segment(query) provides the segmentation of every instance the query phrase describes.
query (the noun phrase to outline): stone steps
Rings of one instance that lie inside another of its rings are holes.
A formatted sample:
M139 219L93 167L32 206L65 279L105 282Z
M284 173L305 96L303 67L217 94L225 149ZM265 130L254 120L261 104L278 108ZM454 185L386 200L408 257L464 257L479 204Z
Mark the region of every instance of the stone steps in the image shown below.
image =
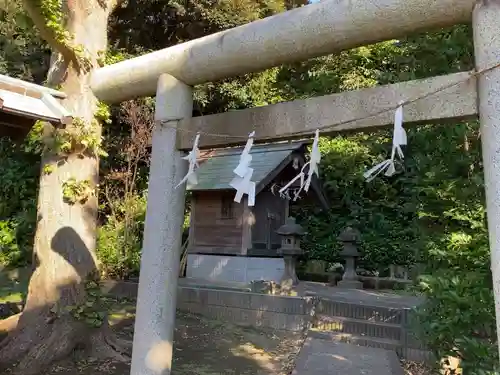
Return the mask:
M320 297L316 309L309 333L311 337L338 342L350 343L355 345L396 351L399 357L414 361L427 361L431 358L429 353L418 340L413 337L408 328L408 320L411 309L407 307L398 307L394 304L364 304L359 301L336 300Z
M376 338L358 335L327 331L317 331L313 329L307 334L311 337L331 341L342 342L362 346L392 350L398 352L401 346L399 340L393 340L380 338Z
M393 350L388 350L363 346L352 345L336 341L320 339L308 336L295 362L295 368L291 375L324 375L328 374L357 375L361 374L368 375L403 375L404 373L397 355Z
M395 340L351 334L329 331L318 331L312 328L308 333L309 337L336 342L346 343L359 346L383 349L394 351L399 357L410 361L421 362L430 362L432 359L432 354L427 350L408 347L405 347L400 340Z
M409 309L388 305L372 305L362 304L357 302L337 300L332 300L324 298L320 298L316 308L316 314L322 316L351 318L364 321L397 324L399 325L407 323L407 316Z
M393 340L400 340L402 335L402 327L398 324L364 320L338 316L334 316L334 317L318 314L313 323L313 329L324 331L328 331L352 334L357 335L390 339Z

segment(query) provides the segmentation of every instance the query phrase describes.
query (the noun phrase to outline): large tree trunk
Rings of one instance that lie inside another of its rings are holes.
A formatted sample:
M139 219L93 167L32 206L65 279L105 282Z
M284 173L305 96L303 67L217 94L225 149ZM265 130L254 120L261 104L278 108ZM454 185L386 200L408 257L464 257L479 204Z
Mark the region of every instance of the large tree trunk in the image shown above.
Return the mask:
M93 330L82 321L75 319L66 307L78 305L86 301L85 281L97 271L95 251L96 238L97 196L92 196L84 203L68 204L63 199L63 183L71 178L81 181L88 180L94 188L98 182L98 156L71 154L64 158L49 152L43 158L42 166L51 165L52 172L41 174L38 207L38 221L34 249L37 266L31 278L25 307L16 324L13 317L6 324L11 330L0 346L0 364L8 366L18 362L18 372L27 375L43 371L44 367L68 354L77 347L86 347L105 355L111 355L112 351L108 344L114 345L107 324ZM107 49L107 22L110 10L97 0L67 0L67 29L74 37L74 44L83 46L92 66L89 71L73 61L68 64L67 56L55 54L49 74L49 83L60 85L68 97L62 104L72 112L74 117L83 120L87 126L97 126L100 135L100 126L94 122L97 101L88 84L90 72L96 67L99 52Z

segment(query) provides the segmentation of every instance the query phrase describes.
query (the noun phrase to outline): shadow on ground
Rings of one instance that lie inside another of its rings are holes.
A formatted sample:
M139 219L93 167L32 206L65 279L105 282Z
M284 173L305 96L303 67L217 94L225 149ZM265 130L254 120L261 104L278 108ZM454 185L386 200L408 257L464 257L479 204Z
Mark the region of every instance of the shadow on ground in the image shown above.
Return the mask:
M241 327L223 322L210 320L194 315L178 312L176 324L174 347L174 361L172 375L219 375L224 374L233 375L285 375L291 372L295 357L303 341L302 335L296 333ZM129 373L129 365L107 361L97 362L91 358L81 361L74 357L54 365L45 375L92 375L99 373L106 375L121 375ZM26 292L31 270L19 270L14 273L0 272L0 307L12 303L18 305ZM133 336L133 323L135 315L135 302L122 297L114 303L109 314L110 322L118 335L131 340Z
M295 353L302 343L302 338L299 334L277 332L270 330L261 330L250 328L244 328L221 322L208 320L198 316L178 312L177 319L174 346L174 361L172 375L278 375L290 373ZM110 361L102 362L96 362L91 359L77 362L73 359L69 359L54 366L45 375L93 375L97 373L108 375L122 375L129 372L129 366L121 363L115 363ZM133 306L126 306L122 304L111 313L110 319L119 335L131 339L133 334Z

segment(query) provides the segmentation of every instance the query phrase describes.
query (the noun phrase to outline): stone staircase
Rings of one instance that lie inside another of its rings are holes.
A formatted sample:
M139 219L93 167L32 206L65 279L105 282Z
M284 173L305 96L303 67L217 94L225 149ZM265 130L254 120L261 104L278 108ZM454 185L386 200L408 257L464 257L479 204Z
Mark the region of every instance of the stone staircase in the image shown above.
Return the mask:
M309 336L322 339L348 343L362 346L393 350L402 358L413 361L426 361L430 359L430 354L410 332L408 320L411 308L387 304L369 305L354 301L339 301L321 297L318 302L309 332Z

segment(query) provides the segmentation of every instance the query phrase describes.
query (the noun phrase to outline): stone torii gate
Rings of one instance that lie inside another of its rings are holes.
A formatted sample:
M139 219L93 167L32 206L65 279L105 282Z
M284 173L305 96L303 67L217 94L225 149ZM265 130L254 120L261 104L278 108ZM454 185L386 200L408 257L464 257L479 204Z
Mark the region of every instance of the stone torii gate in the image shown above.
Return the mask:
M446 119L459 120L479 116L481 124L487 210L498 333L500 318L500 69L489 69L500 63L500 0L326 0L242 26L98 69L92 76L92 88L100 101L115 102L156 94L156 127L153 137L148 201L138 296L131 375L170 374L184 200L185 187L174 188L185 174L186 166L180 150L191 148L195 132L234 135L230 143L241 143L238 137L256 129L256 139L275 140L313 134L315 129L329 127L323 134L391 125L394 110L400 100L405 101L405 123L441 123ZM192 118L192 85L257 71L287 63L299 61L418 32L472 22L473 26L476 63L476 73L466 72L298 101L204 117ZM199 147L221 146L221 138L202 135Z

